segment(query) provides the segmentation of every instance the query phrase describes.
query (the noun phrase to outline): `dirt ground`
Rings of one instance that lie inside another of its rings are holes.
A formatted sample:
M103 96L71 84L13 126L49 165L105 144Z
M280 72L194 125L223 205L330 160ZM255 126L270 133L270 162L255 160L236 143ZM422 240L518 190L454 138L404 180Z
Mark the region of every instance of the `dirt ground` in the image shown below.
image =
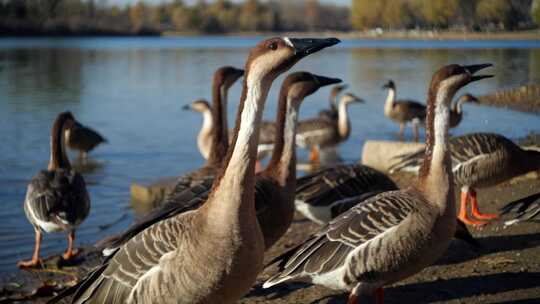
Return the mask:
M433 266L410 278L385 289L385 303L540 303L540 223L521 223L505 228L501 222L495 222L481 229L470 228L471 233L478 239L483 248L475 249L460 241L454 241L446 255ZM67 284L72 284L88 269L99 261L94 252L80 258L82 265L63 266L59 268L51 266L58 263L58 258L53 257L47 261L51 271L24 271L0 280L0 303L44 303L49 297ZM261 288L262 282L272 274L275 269L270 268L263 271L250 293L243 298L239 303L249 304L254 303L346 303L347 294L322 287L303 284L283 284L267 290ZM540 190L540 180L537 175L532 178L520 178L489 189L480 189L479 194L479 202L482 211L495 212L507 202L526 196ZM267 261L305 239L317 229L317 225L310 222L297 215L293 224L286 235L267 253ZM392 176L402 188L414 181L414 177L408 175Z

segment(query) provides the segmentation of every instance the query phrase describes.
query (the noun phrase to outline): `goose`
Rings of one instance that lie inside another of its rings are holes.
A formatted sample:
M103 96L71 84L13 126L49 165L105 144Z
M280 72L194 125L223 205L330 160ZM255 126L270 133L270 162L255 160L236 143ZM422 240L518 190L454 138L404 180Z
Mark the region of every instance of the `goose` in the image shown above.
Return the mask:
M386 191L398 190L397 185L387 176L383 173L370 167L360 164L342 164L335 166L326 168L302 177L297 180L297 184L295 198L295 206L297 211L310 220L320 225L325 225L333 219L351 208L359 202L364 201L373 196ZM480 243L471 235L464 223L457 219L455 238L463 241L475 248L481 247Z
M417 143L419 139L418 125L422 125L425 123L426 113L426 107L425 105L413 100L396 100L396 88L395 84L391 79L381 88L388 89L388 94L385 102L384 111L384 115L394 121L400 124L400 140L404 140L404 135L405 125L410 122L412 123L414 136Z
M275 141L272 157L265 170L256 174L255 197L257 217L262 229L266 249L268 249L283 236L291 224L294 213L294 201L293 196L296 183L296 163L295 140L297 120L299 107L304 98L314 93L321 87L340 82L340 79L324 77L306 72L296 72L287 76L282 85L279 96L276 124L278 128ZM199 208L207 198L212 184L209 180L181 193L178 198L144 217L117 237L100 242L99 247L104 249L106 255L141 231L155 223L184 212Z
M514 201L507 204L501 208L501 215L512 215L513 219L505 221L504 225L507 226L515 224L520 222L527 221L536 221L540 220L540 192Z
M235 68L230 66L219 67L214 73L212 84L212 100L211 113L213 126L211 129L210 141L211 141L207 159L203 166L179 177L176 182L171 193L166 196L164 202L171 200L181 192L198 184L206 180L213 179L219 168L229 146L226 111L227 105L227 96L229 88L244 74L244 70Z
M463 116L463 112L462 107L464 103L469 102L474 103L478 103L478 99L474 96L470 94L466 94L462 95L456 102L452 104L450 111L450 128L454 128L458 126L459 125L461 121Z
M319 117L305 120L299 123L297 139L297 144L302 148L311 150L310 159L312 163L319 163L319 150L322 148L333 147L348 139L351 129L347 110L349 105L355 103L363 103L364 101L360 98L350 93L346 93L340 99L338 110L338 116L337 120L331 120Z
M76 121L70 128L66 129L64 137L66 144L70 149L79 151L79 158L86 159L88 155L88 153L101 143L106 143L107 141L103 136L96 131Z
M259 43L250 51L245 67L246 71L233 140L206 202L198 209L180 214L157 223L146 229L127 242L108 258L106 262L80 283L73 299L75 303L233 303L248 291L263 266L264 242L255 214L254 190L255 186L254 169L260 122L266 97L273 81L302 58L339 42L336 38L317 39L270 38Z
M319 117L324 118L331 120L337 120L338 118L338 98L337 98L340 93L348 87L348 85L344 84L340 85L333 86L330 93L329 100L330 108L319 111Z
M486 75L474 76L474 73L491 65L462 66L453 64L443 67L434 74L428 93L428 114L426 130L426 142L428 149L425 155L426 161L417 184L403 190L384 192L364 201L336 218L305 242L271 261L269 265L278 264L279 270L263 284L263 289L288 281L301 281L314 283L334 289L351 292L347 303L357 303L359 296L369 296L375 294L378 303L382 303L384 286L396 282L414 274L436 261L447 249L456 227L454 193L448 148L449 111L448 106L457 90L469 83L490 76Z
M461 198L459 219L467 224L476 226L488 224L488 220L499 218L496 214L484 214L479 211L478 206L476 189L491 187L517 176L540 169L540 151L523 149L504 136L493 133L472 133L455 137L450 140L450 149L454 179L455 184L461 186ZM391 171L404 170L415 170L422 161L420 156L425 152L421 149L416 152L398 156L400 160L390 168ZM472 218L467 217L467 206L470 201Z
M89 214L90 206L90 200L83 177L72 169L65 150L65 143L64 138L66 130L76 123L73 115L69 112L64 112L57 115L52 127L50 144L51 148L50 160L47 169L39 171L32 179L28 186L24 202L24 210L27 218L34 228L35 232L35 249L31 260L17 262L20 268L34 267L40 264L39 255L43 231L48 233L64 231L68 232L68 248L62 256L65 260L72 259L78 252L74 248L75 232L78 227Z
M209 156L212 143L212 129L214 128L212 116L212 111L210 105L206 100L202 99L198 99L188 105L183 106L183 110L192 110L201 113L203 118L203 123L200 131L197 137L197 144L199 151L205 160L207 160Z

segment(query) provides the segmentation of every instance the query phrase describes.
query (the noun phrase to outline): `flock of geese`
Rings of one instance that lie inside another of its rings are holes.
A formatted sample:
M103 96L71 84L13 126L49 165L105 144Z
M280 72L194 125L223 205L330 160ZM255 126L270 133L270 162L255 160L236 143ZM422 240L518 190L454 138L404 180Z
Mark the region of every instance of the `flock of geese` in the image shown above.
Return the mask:
M161 205L121 233L97 244L106 257L103 263L78 283L50 301L54 303L70 295L72 303L234 303L248 292L263 269L263 254L286 233L292 222L295 209L322 227L305 241L274 259L267 266L277 264L278 271L263 284L264 288L291 281L308 282L351 293L347 303L356 303L364 296L374 296L378 303L383 303L383 287L413 275L433 263L445 253L453 237L474 243L464 224L480 225L496 216L479 212L475 189L490 186L526 172L540 169L540 152L522 149L501 135L479 133L450 138L448 130L461 120L463 102L475 102L474 96L464 95L451 107L452 100L457 91L468 84L491 76L477 73L491 65L447 65L434 72L428 91L426 106L409 100L396 100L396 86L391 80L385 86L389 91L384 110L385 115L399 123L402 135L405 124L424 125L426 132L426 148L403 156L393 170L419 169L418 180L402 190L385 174L361 164L342 164L323 169L296 179L296 145L311 150L311 158L316 161L320 149L334 146L348 138L351 129L346 107L363 100L349 93L337 98L345 88L340 79L304 72L295 72L288 75L280 86L276 122L263 122L262 116L267 96L273 81L303 58L340 42L337 38L316 39L270 38L260 42L250 51L243 70L227 66L218 69L214 74L212 85L212 103L200 99L185 107L203 113L203 125L197 139L197 145L206 162L203 166L180 177L173 191ZM42 232L67 231L68 247L62 258L69 260L77 254L74 248L75 230L90 212L90 201L83 177L72 169L66 154L66 146L74 147L85 154L104 139L96 133L92 144L77 142L75 135L83 128L68 111L57 115L51 131L51 155L47 170L40 171L29 184L24 204L25 212L36 233L35 250L31 260L18 262L20 267L34 267L40 264L39 254ZM306 97L328 85L333 85L329 108L320 112L318 117L304 121L298 119L299 108ZM507 205L503 212L519 212L514 222L531 219L540 214L539 193ZM226 112L228 89L242 76L243 86L234 129L229 131ZM455 185L461 186L461 205L458 217L454 192ZM271 158L264 169L258 161L269 154ZM471 206L471 217L467 217L468 201Z

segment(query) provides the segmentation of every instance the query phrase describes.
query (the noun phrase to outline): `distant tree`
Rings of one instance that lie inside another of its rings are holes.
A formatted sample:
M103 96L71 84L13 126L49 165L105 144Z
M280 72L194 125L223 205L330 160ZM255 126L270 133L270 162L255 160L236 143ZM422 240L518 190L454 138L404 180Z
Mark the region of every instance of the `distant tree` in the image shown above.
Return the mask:
M510 1L506 0L481 0L477 2L476 13L479 20L483 23L491 23L499 25L502 28L508 28L511 24L512 20L512 6Z
M147 9L145 4L141 1L138 1L135 5L129 8L129 18L132 25L132 29L134 32L138 32L142 30L146 25L147 21L146 20Z
M382 25L381 18L384 7L386 1L380 0L381 1L365 0L353 0L351 8L351 22L354 28L359 30L376 27Z
M317 0L308 0L306 1L305 2L305 19L308 30L314 31L318 28L319 20L319 4Z
M534 0L531 6L531 16L534 23L538 26L540 26L540 0Z
M410 26L412 22L412 16L408 4L402 0L386 0L384 6L382 13L382 22L385 27L394 28L406 28Z
M260 7L260 5L257 0L246 0L242 6L240 17L240 29L246 31L255 31L259 30L258 22Z
M424 24L430 27L435 27L446 28L452 25L452 19L457 15L459 4L459 0L414 0L413 4L419 11Z

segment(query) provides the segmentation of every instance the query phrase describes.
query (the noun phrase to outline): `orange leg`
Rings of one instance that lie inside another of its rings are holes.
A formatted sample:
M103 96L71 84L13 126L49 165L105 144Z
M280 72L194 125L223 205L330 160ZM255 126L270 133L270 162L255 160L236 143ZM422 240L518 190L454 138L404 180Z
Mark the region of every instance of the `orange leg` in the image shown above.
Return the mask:
M319 151L317 147L312 147L310 152L309 159L312 164L319 164L320 162Z
M478 219L485 220L489 220L498 218L498 215L494 214L490 214L482 213L478 210L477 193L474 189L470 189L471 199L471 205L472 211L471 209L472 216Z
M404 136L405 124L401 123L400 124L400 129L399 133L400 137L400 141L404 141Z
M17 263L18 267L23 268L34 267L40 264L41 262L39 258L40 247L42 238L42 234L39 230L35 230L35 247L33 255L31 260L29 261L20 261Z
M384 291L382 287L379 287L375 292L376 303L379 304L383 304L384 302Z
M256 160L255 167L255 173L257 173L263 171L262 163L258 160Z
M470 225L485 225L486 223L487 222L477 220L472 218L469 219L467 216L467 203L470 197L471 197L470 190L467 190L465 193L462 189L461 194L461 196L460 209L458 217L463 223Z
M73 246L75 238L75 233L74 231L70 231L68 235L68 247L66 251L62 256L64 260L69 260L76 256L78 254L78 250L73 248Z
M352 292L351 292L348 298L347 304L358 304L358 296L356 295Z

